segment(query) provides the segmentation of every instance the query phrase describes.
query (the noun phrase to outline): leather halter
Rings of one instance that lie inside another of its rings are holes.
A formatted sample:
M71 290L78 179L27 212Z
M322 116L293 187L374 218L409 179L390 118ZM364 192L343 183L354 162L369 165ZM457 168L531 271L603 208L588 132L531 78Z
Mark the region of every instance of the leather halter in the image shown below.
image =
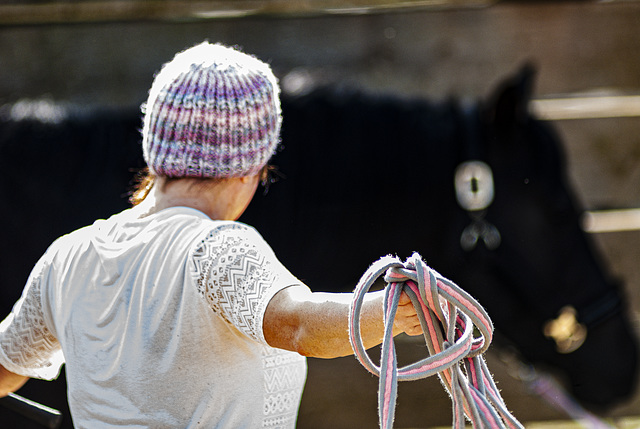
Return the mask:
M471 222L461 233L460 244L464 251L469 252L475 248L478 242L482 241L488 250L496 250L501 245L501 236L496 226L484 219L495 197L495 191L492 169L487 163L481 160L484 156L479 140L480 131L477 105L462 106L462 123L459 128L464 130L463 141L463 161L456 167L454 180L457 204L468 214ZM578 306L567 305L561 308L556 318L546 321L542 328L544 334L555 342L557 351L564 354L576 351L584 342L589 331L622 311L622 303L619 293L615 290L610 290L586 305Z

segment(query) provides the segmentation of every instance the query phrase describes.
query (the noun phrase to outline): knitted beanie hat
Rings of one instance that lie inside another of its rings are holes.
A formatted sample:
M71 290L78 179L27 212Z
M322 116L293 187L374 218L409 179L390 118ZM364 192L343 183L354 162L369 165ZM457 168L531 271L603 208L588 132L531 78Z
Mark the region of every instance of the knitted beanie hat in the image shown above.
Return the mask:
M256 58L229 47L205 42L177 54L172 61L164 65L155 78L144 106L143 147L144 158L151 172L160 176L177 177L223 178L249 176L256 174L265 166L278 145L281 125L281 112L278 83L269 66Z

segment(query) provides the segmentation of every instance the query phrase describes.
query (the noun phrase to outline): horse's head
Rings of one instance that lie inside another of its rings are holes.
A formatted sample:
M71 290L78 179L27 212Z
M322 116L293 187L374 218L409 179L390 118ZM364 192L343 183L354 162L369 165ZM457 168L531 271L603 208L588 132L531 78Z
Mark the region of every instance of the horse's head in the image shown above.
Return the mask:
M580 212L567 183L565 161L559 142L549 124L531 117L528 108L534 71L527 65L474 112L478 142L467 143L467 157L483 162L467 164L457 172L459 192L477 201L460 201L464 211L458 253L469 269L463 271L466 279L455 277L483 301L493 302L491 315L505 337L515 344L526 360L535 363L546 362L564 370L570 390L582 402L594 408L609 406L628 396L633 390L638 361L636 342L626 312L623 290L608 278L588 237L580 228Z
M242 218L259 229L289 268L317 290L333 290L356 281L370 262L391 251L403 257L418 249L431 265L476 296L487 309L500 333L510 340L528 361L547 365L568 375L572 392L586 404L609 405L628 395L636 368L636 347L624 310L622 291L606 277L579 223L579 213L566 184L564 160L557 139L548 123L533 119L527 111L534 71L526 67L519 75L504 84L489 101L460 110L457 102L432 103L420 98L413 99L332 88L284 99L283 142L287 148L273 159L287 178L272 188L267 197L256 197ZM458 170L461 203L467 210L459 208L449 180L458 165L469 160L479 161ZM319 263L331 259L331 270Z

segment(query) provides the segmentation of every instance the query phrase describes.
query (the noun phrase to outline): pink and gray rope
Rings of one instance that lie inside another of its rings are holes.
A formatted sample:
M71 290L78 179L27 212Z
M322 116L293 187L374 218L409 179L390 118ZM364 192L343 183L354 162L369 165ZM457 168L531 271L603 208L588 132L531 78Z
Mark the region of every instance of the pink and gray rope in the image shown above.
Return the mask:
M465 417L472 422L474 428L523 428L507 409L482 356L491 343L493 332L492 322L486 312L470 295L426 265L417 252L403 264L397 257L386 256L374 263L365 273L356 287L349 315L349 331L351 343L356 357L367 370L380 377L378 398L380 427L384 429L393 427L397 394L397 382L425 378L437 373L451 397L453 405L453 428L465 428ZM417 311L430 356L398 369L392 330L400 294L404 289ZM365 350L360 334L360 312L365 295L382 274L388 285L385 290L384 311L385 330L379 367L374 364ZM474 329L480 334L474 338Z

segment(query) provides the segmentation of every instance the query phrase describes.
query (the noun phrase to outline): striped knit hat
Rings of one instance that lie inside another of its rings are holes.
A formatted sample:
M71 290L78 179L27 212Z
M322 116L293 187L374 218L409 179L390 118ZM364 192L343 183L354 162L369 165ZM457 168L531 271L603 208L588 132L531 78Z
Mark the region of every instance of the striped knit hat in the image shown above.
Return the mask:
M254 57L225 46L205 42L177 54L174 59L165 65L155 78L144 106L143 147L144 158L151 172L160 176L179 177L221 178L250 176L259 172L269 160L278 145L281 123L281 112L278 83L269 66Z

